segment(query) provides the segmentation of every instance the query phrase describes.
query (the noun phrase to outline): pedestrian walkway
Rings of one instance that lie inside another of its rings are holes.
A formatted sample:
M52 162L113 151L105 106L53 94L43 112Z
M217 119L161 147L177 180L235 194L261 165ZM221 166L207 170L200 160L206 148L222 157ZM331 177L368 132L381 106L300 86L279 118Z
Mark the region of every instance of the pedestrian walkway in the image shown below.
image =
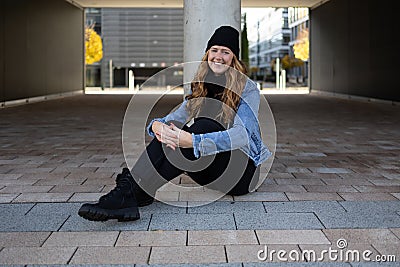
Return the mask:
M271 170L266 179L256 192L238 197L226 196L211 204L194 207L192 201L203 201L208 192L194 196L182 191L175 191L167 186L158 191L158 197L178 204L174 206L159 202L140 209L142 219L132 222L89 222L78 216L77 211L83 202L94 201L114 187L115 177L125 165L121 142L121 129L125 111L131 95L84 95L0 109L0 265L60 264L83 265L90 264L142 266L205 266L293 266L377 266L377 262L366 262L363 253L373 260L380 255L390 261L396 257L396 262L388 262L378 266L400 266L400 107L381 103L367 103L305 94L301 95L265 95L274 114L277 130L277 150ZM166 113L182 99L182 95L166 95L153 115ZM193 182L187 177L182 175L173 181L190 186ZM136 95L144 105L149 105L150 95ZM306 264L300 255L315 252L316 258L309 258ZM336 250L337 259L331 258L325 251ZM350 257L359 253L361 263ZM345 254L351 259L345 263Z

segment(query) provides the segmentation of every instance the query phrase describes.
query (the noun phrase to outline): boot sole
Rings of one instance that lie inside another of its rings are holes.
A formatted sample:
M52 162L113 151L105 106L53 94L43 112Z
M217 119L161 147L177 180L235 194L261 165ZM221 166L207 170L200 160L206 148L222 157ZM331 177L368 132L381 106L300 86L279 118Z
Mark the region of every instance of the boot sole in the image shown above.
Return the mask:
M103 209L98 207L82 206L78 212L78 215L88 220L93 221L106 221L112 219L116 219L120 222L127 221L134 221L139 219L140 215L139 211L137 207L120 209L114 210Z
M138 206L141 207L149 205L153 203L154 201L153 197L152 199L151 199L146 200L142 201L139 202L138 200Z

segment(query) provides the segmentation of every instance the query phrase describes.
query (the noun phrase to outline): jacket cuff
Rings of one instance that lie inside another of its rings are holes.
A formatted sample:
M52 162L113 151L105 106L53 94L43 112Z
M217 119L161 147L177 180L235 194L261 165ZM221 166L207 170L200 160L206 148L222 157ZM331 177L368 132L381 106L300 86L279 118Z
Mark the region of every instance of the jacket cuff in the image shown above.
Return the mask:
M194 156L197 158L201 157L200 156L200 144L202 137L201 139L201 134L196 134L192 133L193 147Z

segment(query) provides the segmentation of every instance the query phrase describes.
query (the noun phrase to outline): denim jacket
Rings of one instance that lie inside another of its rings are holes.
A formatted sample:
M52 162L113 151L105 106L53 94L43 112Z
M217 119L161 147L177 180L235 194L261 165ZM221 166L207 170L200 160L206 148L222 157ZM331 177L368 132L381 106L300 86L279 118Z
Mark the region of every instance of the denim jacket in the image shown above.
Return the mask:
M261 136L258 119L258 113L260 101L260 92L255 83L248 78L242 94L236 114L233 121L233 125L226 130L201 134L192 134L193 144L193 151L196 158L236 149L240 149L253 160L256 167L269 158L272 154L263 142ZM184 124L188 122L188 118L189 114L186 109L187 100L184 100L178 109L162 118L156 118L151 121L147 127L147 133L153 137L155 136L151 128L153 122L157 120L163 123L170 121L178 121Z

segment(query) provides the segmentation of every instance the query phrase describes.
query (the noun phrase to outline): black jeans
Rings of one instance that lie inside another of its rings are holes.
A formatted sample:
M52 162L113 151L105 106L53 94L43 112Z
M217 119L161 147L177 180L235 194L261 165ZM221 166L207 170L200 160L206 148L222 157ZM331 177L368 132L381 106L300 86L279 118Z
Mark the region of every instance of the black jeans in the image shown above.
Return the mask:
M132 169L132 174L141 186L147 189L151 187L152 195L160 187L167 182L184 173L188 175L198 184L232 195L241 195L246 194L256 186L260 172L259 168L254 165L254 163L245 153L238 149L230 151L221 152L211 156L204 156L196 159L193 152L193 148L181 148L174 150L168 148L155 138L147 145L145 153L144 151ZM190 127L186 126L181 127L184 131L197 134L225 130L223 126L214 120L207 118L197 118ZM178 126L177 122L173 122Z

